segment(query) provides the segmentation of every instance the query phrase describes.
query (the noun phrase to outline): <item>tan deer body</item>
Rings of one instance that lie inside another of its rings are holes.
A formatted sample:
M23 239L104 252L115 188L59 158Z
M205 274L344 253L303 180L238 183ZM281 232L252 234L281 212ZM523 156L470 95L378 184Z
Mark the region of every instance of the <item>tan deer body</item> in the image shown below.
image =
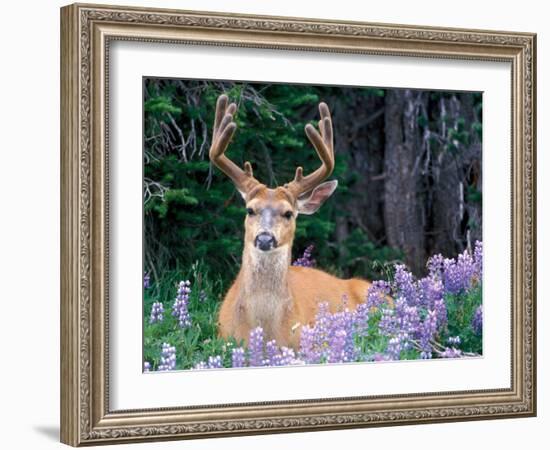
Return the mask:
M370 283L360 279L342 280L317 269L287 266L281 286L275 291L266 292L265 290L254 288L250 292L246 287L251 280L247 280L247 270L242 270L225 296L219 315L220 336L227 338L232 336L239 341L242 339L247 341L251 330L258 326L263 327L266 339L275 339L279 345L295 348L299 348L300 329L302 324L312 324L316 315L319 302L328 301L333 311L342 305L343 296L348 297L348 305L351 309L364 300ZM258 286L263 282L259 279ZM266 278L271 276L266 273Z
M341 306L343 297L347 298L347 306L353 309L359 303L365 300L370 283L359 279L342 280L317 269L291 266L291 255L297 214L313 214L334 191L337 186L337 181L321 182L333 173L334 161L330 112L324 102L319 105L321 116L319 123L320 134L312 125L307 125L305 131L323 163L321 167L308 176L303 176L301 167L297 167L295 179L291 183L271 189L260 183L253 177L251 165L247 162L244 171L227 158L224 153L236 127L232 119L236 109L235 103L228 106L228 98L224 94L218 98L210 158L213 163L232 179L246 203L245 238L241 269L236 279L226 295L219 312L219 332L222 337L247 341L251 330L258 326L262 327L267 340L275 339L278 345L298 348L301 325L313 324L320 302L329 302L332 312Z

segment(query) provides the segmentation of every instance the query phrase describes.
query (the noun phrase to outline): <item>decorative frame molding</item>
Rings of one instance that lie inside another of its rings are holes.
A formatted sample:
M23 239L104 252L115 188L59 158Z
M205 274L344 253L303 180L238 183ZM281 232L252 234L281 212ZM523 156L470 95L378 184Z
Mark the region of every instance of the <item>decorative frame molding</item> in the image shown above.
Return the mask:
M535 34L304 19L75 4L61 8L61 441L74 446L149 440L222 436L465 420L534 416L536 412L536 203L535 131L536 39ZM510 389L315 400L110 412L108 393L108 332L107 271L108 183L108 114L107 105L109 43L113 40L134 40L147 42L194 43L231 46L476 60L508 61L512 67L512 385Z

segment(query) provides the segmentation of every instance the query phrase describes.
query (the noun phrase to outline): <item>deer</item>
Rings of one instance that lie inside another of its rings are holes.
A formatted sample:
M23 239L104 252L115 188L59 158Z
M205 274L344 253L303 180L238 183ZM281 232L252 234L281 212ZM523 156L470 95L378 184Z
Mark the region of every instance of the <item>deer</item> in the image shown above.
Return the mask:
M239 342L248 342L250 331L259 326L263 328L265 340L276 340L277 345L299 349L300 328L304 325L313 325L320 302L328 302L331 312L341 308L344 297L348 308L353 309L364 300L371 283L360 278L341 279L318 269L291 265L292 249L298 215L313 215L333 193L339 184L337 180L325 181L333 172L335 160L334 153L332 118L327 104L323 102L318 105L320 116L317 129L311 124L305 125L305 134L313 146L321 162L321 166L308 175L304 175L302 167L297 167L293 181L271 189L256 179L253 174L252 165L247 161L242 168L229 159L225 153L237 127L234 118L237 108L236 103L229 103L227 95L221 94L217 100L214 121L212 141L209 153L210 161L231 180L246 204L244 243L241 266L237 276L224 297L218 314L218 330L221 337L227 339L232 337Z

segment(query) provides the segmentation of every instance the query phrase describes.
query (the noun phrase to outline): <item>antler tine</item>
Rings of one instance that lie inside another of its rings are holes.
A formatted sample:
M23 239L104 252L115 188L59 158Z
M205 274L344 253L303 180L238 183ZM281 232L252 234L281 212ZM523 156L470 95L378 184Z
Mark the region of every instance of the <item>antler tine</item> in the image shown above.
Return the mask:
M322 102L318 105L321 118L318 123L320 132L315 129L310 123L305 126L305 132L308 138L314 147L322 163L320 167L312 173L304 177L302 167L297 167L294 180L286 185L287 189L291 190L297 197L312 190L324 180L331 175L334 168L334 156L333 139L332 122L329 108L326 103Z
M228 96L222 93L217 100L213 131L212 144L209 151L210 160L233 181L239 191L244 194L248 193L253 187L259 183L253 176L252 168L250 163L246 162L243 170L224 155L229 143L233 136L236 129L236 123L232 120L237 108L235 103L228 104Z

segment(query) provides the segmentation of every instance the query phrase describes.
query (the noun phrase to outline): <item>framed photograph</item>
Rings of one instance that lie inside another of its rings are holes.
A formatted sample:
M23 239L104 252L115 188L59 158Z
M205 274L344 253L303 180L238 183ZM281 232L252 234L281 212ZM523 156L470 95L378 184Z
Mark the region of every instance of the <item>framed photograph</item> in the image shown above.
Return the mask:
M536 35L529 33L454 29L77 4L61 8L61 270L61 441L69 445L84 445L530 416L536 415L536 280L535 143Z

